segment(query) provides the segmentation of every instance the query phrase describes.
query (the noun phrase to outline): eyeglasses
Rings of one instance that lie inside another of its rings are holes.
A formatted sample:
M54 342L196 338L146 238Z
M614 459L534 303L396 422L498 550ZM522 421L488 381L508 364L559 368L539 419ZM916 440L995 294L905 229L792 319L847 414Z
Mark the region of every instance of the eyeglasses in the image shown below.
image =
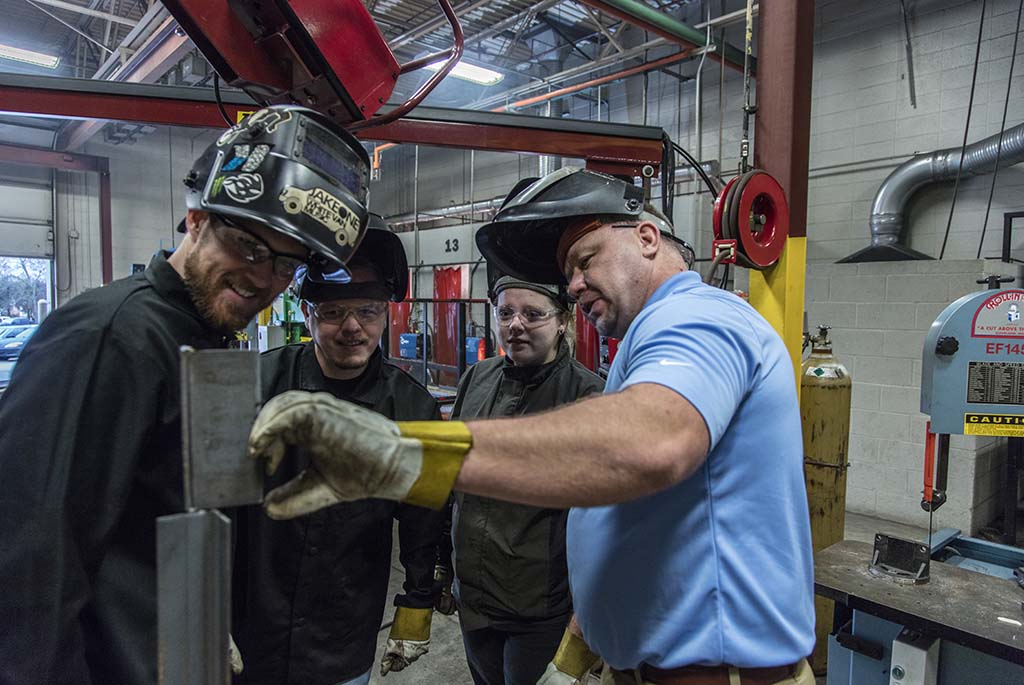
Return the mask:
M510 307L503 306L494 308L494 313L495 317L500 324L504 326L510 325L515 317L518 316L525 327L537 326L558 314L560 310L554 309L545 310L530 308L520 311Z
M248 230L221 215L213 215L218 220L211 223L215 236L231 253L250 264L260 264L272 260L272 266L275 276L286 279L291 279L298 268L304 265L308 258L302 258L277 252L271 249L265 241Z
M361 324L370 324L376 322L386 312L387 304L382 302L350 307L332 304L316 304L307 302L316 318L322 322L333 324L341 324L348 318L350 314L355 316L356 320Z

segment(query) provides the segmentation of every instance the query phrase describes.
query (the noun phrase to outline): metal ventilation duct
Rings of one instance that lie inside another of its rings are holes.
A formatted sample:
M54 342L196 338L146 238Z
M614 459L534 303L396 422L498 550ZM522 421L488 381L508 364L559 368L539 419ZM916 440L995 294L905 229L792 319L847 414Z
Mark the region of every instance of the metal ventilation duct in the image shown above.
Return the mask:
M841 260L840 263L933 259L900 243L905 227L905 209L912 195L925 185L955 179L962 149L955 147L915 156L898 167L884 180L875 195L870 219L871 245ZM1000 134L997 133L967 146L964 151L961 177L982 175L994 172ZM999 163L1000 169L1024 161L1024 123L1003 131Z

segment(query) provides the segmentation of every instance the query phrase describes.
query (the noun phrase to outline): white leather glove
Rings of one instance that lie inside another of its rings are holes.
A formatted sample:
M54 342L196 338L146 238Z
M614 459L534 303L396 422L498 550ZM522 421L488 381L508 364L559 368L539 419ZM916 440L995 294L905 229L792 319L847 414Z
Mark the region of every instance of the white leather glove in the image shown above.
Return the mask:
M396 610L394 619L381 662L381 675L385 676L392 671L401 671L429 651L429 641L432 608L418 609L399 606Z
M231 635L229 633L229 657L232 673L236 675L241 674L243 670L243 661L239 650Z
M549 662L543 674L537 682L537 685L575 685L581 681L576 676L561 672L553 662Z
M567 628L555 655L538 681L538 685L572 685L581 681L598 660L598 656L591 651L583 639Z
M471 444L471 435L463 422L428 421L396 423L375 412L338 399L327 393L290 391L272 398L260 412L250 433L249 448L251 457L267 460L266 472L273 475L290 444L304 448L311 456L311 465L297 477L267 494L264 505L269 516L276 519L294 518L342 502L368 498L390 499L438 509L444 505Z

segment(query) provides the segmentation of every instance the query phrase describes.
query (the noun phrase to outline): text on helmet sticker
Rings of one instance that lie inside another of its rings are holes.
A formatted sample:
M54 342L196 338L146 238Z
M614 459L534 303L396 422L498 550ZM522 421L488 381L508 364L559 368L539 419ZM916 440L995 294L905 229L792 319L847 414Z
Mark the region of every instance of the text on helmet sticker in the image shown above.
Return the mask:
M320 188L303 189L287 185L278 197L285 211L291 214L304 213L334 232L336 240L340 246L353 245L359 236L359 218L351 209L335 196Z
M264 186L262 177L257 174L244 173L236 175L224 177L221 185L228 196L233 200L240 203L248 203L262 196L264 191Z

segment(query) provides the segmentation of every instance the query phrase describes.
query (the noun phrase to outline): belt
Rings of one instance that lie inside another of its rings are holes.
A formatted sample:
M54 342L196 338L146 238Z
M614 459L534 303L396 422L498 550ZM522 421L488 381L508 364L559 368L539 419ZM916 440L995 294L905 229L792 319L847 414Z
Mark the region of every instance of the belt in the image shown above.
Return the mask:
M709 666L688 666L672 669L659 669L643 664L639 670L642 678L656 685L731 685L730 672L731 667L727 665ZM741 685L771 685L794 675L799 663L775 667L749 668L737 668Z

